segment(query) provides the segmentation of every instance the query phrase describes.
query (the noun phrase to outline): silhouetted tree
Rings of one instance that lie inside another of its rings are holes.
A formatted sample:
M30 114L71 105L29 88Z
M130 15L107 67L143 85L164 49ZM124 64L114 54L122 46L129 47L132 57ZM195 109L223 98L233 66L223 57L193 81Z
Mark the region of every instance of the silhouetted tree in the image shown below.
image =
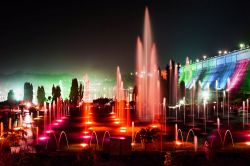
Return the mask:
M54 100L55 90L56 92L55 86L53 83L52 90L52 100Z
M69 96L70 102L74 104L76 106L78 98L78 82L76 78L72 79L72 81L71 88Z
M56 98L62 97L61 96L61 90L59 85L57 85L56 88L55 94Z
M38 86L37 93L37 98L38 104L42 105L46 99L45 96L45 91L43 86L39 87L41 86Z
M61 90L59 85L56 86L56 88L53 84L52 91L52 99L53 101L57 101L57 98L61 97Z
M79 97L79 100L82 100L83 99L83 95L84 87L83 87L82 83L80 83L79 92L78 91L79 95L78 93Z
M147 144L153 143L153 141L159 138L159 134L160 130L157 128L143 128L139 131L141 139L145 146L145 152L146 150Z
M33 85L31 83L27 82L25 82L24 87L24 96L23 100L26 102L32 102L33 98Z
M52 99L52 97L50 96L48 96L48 101L51 101Z
M182 81L180 83L180 98L186 97L185 96L185 83L186 82Z
M8 93L7 99L9 103L13 103L15 101L15 97L13 89L12 91L11 89Z
M138 88L135 84L133 91L133 101L135 101L136 103L136 99L138 94Z

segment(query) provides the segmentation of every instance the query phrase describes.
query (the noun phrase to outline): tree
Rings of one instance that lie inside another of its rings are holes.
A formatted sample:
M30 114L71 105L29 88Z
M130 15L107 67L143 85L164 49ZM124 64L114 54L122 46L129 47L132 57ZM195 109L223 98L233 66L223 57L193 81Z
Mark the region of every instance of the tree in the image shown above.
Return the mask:
M159 137L158 133L161 131L157 128L143 128L139 131L140 135L140 136L143 142L145 147L145 152L146 150L146 146L149 144L153 143L153 141L157 139Z
M135 85L133 89L133 96L132 94L133 98L133 100L135 103L137 98L138 92L138 87Z
M43 86L39 87L41 86L38 86L37 93L37 98L38 104L42 105L45 101L46 100L45 95L45 91Z
M70 92L69 96L70 102L74 104L76 107L78 98L79 95L78 92L78 82L76 78L74 78L73 80L72 78L72 83Z
M53 101L57 101L57 98L61 97L61 90L59 85L56 86L56 88L53 84L52 91L52 99Z
M54 98L56 90L56 89L53 83L52 90L52 99L54 102Z
M83 93L84 89L83 91L84 88L82 84L83 83L80 83L79 92L78 91L79 95L78 93L79 97L79 100L82 100L83 98Z
M55 93L55 98L56 96L55 100L56 99L61 97L61 90L59 85L57 85L56 88Z
M8 93L7 99L9 103L13 103L15 101L15 97L13 89L12 91L11 89Z
M186 82L182 81L180 83L180 98L186 97L185 96L185 83Z
M33 85L31 83L27 82L25 82L24 87L24 98L23 98L25 102L32 102L33 100Z

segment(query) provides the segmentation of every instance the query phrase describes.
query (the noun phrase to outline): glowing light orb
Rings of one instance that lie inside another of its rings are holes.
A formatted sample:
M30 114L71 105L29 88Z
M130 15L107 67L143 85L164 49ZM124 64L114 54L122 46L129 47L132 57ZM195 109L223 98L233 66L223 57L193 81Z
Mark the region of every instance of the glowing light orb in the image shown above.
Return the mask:
M158 126L154 124L150 126L153 128L157 128Z
M87 131L82 132L85 134L86 134L90 133Z
M84 148L86 148L88 145L89 144L83 143L81 144L80 145Z
M92 122L90 121L86 122L84 123L86 124L92 124Z
M31 103L29 102L25 104L27 105L26 106L29 108L31 107Z
M38 139L42 141L49 139L47 137L43 136Z
M48 134L54 132L51 130L47 130L46 133Z
M92 137L89 135L84 135L83 137L84 139L88 139Z
M120 129L120 132L125 133L126 131L126 129Z
M183 143L179 141L176 141L175 144L177 145L181 145Z
M54 123L55 127L56 126L60 125L58 123Z

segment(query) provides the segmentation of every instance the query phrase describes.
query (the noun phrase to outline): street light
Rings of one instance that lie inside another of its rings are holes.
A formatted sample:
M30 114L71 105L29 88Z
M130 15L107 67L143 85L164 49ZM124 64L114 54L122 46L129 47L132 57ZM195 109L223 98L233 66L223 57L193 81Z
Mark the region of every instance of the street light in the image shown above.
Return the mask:
M244 43L240 43L239 45L240 49L241 50L245 48L245 44Z
M204 61L207 57L206 55L203 55L203 56Z

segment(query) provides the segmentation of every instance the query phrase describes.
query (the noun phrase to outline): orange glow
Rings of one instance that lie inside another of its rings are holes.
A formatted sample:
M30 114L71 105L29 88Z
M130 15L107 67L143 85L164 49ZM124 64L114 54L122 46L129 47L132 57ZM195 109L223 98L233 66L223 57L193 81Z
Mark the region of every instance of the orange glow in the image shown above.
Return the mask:
M86 122L84 123L86 124L92 124L92 122L90 121Z
M126 131L126 129L120 129L120 132L125 133Z
M150 126L153 128L157 128L158 126L154 124Z
M181 145L183 143L179 141L174 142L177 144L175 145Z
M166 70L162 70L161 73L162 78L165 80L167 79L167 71Z
M89 144L83 143L81 144L80 145L84 148L86 148L88 145Z
M131 146L135 146L135 143L133 142L132 141Z
M29 109L31 107L31 103L27 102L29 103L26 103L26 105Z
M117 121L113 123L118 124L121 122Z
M245 142L246 145L250 146L250 142Z
M82 132L85 134L86 134L90 133L87 131Z

